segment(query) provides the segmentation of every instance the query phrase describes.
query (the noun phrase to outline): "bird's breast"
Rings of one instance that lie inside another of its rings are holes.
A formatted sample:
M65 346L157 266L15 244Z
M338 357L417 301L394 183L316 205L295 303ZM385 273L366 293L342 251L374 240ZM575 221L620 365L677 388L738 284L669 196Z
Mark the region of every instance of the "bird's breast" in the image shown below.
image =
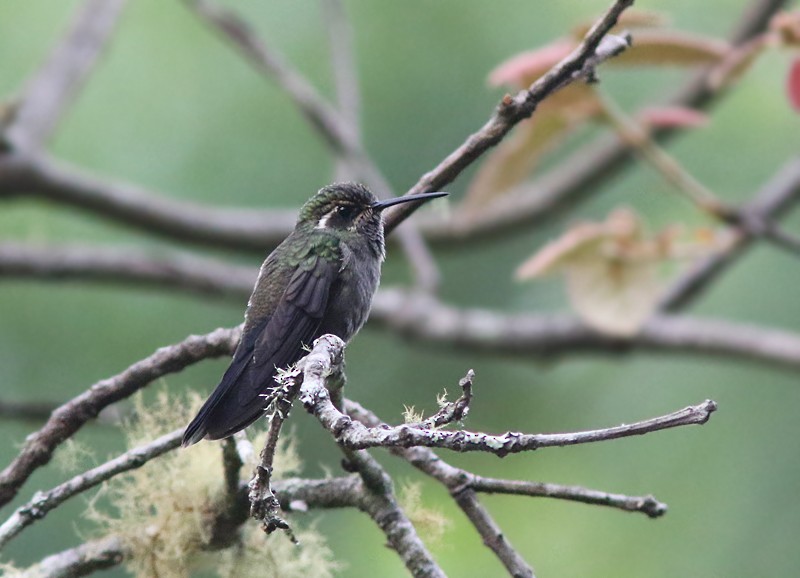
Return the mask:
M345 247L343 251L342 269L338 278L332 287L328 306L319 331L320 335L331 333L338 336L347 342L357 333L367 319L373 297L379 283L381 260L369 251L355 251Z

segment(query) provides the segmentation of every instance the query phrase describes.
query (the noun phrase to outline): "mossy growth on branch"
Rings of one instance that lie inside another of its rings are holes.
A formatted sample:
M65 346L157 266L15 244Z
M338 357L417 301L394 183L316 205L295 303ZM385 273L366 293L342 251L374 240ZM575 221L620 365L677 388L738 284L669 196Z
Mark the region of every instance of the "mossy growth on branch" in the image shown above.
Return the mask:
M130 572L138 577L185 578L201 570L204 575L214 573L224 578L245 578L251 576L279 576L286 578L313 576L323 578L333 576L337 568L323 536L312 529L299 529L296 521L292 522L301 545L295 546L280 532L267 537L256 522L248 519L238 526L233 535L226 531L225 543L215 543L214 528L230 509L225 493L221 444L214 442L203 442L186 449L174 450L125 475L118 476L106 483L101 493L107 506L94 499L86 514L95 527L92 533L113 534L121 538L129 555L124 562ZM180 401L164 391L158 394L154 403L145 404L141 395L135 399L135 417L125 427L130 448L142 445L185 424L198 409L202 400L194 395ZM293 444L285 437L276 454L275 465L276 478L295 474L301 465ZM242 481L247 481L258 457L256 450L251 462L241 468ZM256 444L264 442L262 434Z

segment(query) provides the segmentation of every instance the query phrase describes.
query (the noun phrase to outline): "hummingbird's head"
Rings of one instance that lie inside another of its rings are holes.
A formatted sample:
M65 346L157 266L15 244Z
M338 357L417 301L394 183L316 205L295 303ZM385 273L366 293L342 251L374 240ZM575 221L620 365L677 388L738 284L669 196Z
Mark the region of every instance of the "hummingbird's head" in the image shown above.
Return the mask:
M335 183L321 189L302 206L297 224L343 236L351 234L370 239L383 241L382 212L385 208L400 203L444 196L442 192L412 195L380 201L363 185L355 183Z

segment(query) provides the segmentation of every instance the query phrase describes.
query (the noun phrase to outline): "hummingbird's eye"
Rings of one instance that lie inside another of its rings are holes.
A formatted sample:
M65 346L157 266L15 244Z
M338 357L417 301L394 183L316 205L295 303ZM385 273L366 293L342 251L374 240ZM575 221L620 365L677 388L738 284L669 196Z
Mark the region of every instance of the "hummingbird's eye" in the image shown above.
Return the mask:
M335 208L336 214L345 220L349 220L355 217L357 213L357 207L350 205L340 205Z

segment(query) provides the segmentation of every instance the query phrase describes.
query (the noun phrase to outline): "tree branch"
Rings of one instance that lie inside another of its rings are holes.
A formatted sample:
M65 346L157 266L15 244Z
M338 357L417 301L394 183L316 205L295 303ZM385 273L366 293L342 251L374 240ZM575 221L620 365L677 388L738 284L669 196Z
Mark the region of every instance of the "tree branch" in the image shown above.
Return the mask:
M57 282L75 280L117 284L127 287L140 286L160 289L186 291L202 295L215 296L245 302L251 292L259 271L253 267L236 266L218 260L175 251L160 251L158 257L133 249L124 250L83 246L57 245L35 246L9 242L0 244L0 277L30 279Z
M591 329L574 317L518 313L500 313L488 310L450 307L431 297L394 289L386 288L376 294L370 316L373 325L390 329L419 341L467 350L490 352L506 356L542 357L551 361L556 355L577 352L615 354L625 354L637 350L726 357L739 360L743 359L800 368L800 336L791 332L723 321L690 317L665 315L652 317L639 333L629 338L607 336Z
M263 255L265 250L280 243L292 230L296 219L297 210L274 211L222 208L169 199L148 191L136 185L102 179L43 155L33 157L10 154L0 154L0 197L10 198L22 194L39 196L48 200L63 203L89 211L124 225L136 228L171 239L220 247L253 251Z
M90 420L96 417L104 407L129 396L156 379L169 373L177 372L202 359L230 354L239 340L240 328L230 329L219 329L204 336L191 336L177 344L161 348L149 357L135 363L121 373L96 383L86 391L56 409L42 428L28 436L19 454L0 474L0 506L5 505L15 496L21 486L35 470L49 462L56 448Z
M378 462L365 451L355 451L347 454L351 466L357 470L365 489L360 507L368 513L385 534L390 545L398 554L412 575L418 578L440 578L445 576L423 544L410 521L396 502L392 486L392 480ZM344 343L340 338L332 335L324 335L315 341L312 351L297 366L302 372L302 380L300 384L300 399L308 409L306 398L310 390L325 398L332 407L327 381L330 377L339 386L343 381L341 377ZM301 381L298 375L294 380Z
M616 55L623 49L623 45L616 43L608 43L601 46L601 42L623 12L632 4L634 0L617 0L595 24L578 47L569 55L531 85L528 90L519 92L515 97L505 96L488 122L431 171L425 174L406 194L415 194L440 190L455 179L463 170L489 149L499 143L516 124L532 115L540 102L550 95L580 78L594 79L594 67L605 59ZM417 209L422 204L410 202L393 207L386 212L386 231L390 231Z
M467 481L463 483L464 487L478 492L553 498L595 505L607 506L631 512L641 512L652 518L662 517L667 511L667 505L659 501L651 495L643 496L630 496L605 492L582 487L548 483L512 480L489 478L474 475Z
M409 424L386 428L368 428L358 421L354 421L335 407L325 386L324 380L334 363L333 359L340 357L344 343L337 337L328 335L318 339L306 362L303 383L300 389L300 399L308 411L314 415L342 446L352 450L364 449L372 447L420 447L444 448L456 451L482 451L503 457L511 453L530 451L545 447L564 446L603 441L643 434L680 426L705 423L716 409L716 404L710 400L666 415L639 422L597 430L559 434L527 434L511 432L501 435L491 435L479 432L434 430L417 427Z
M505 195L472 219L459 218L445 221L435 218L420 219L420 226L431 243L462 243L466 240L476 241L490 237L506 236L553 218L578 204L591 195L596 196L598 188L621 172L633 160L633 151L622 139L612 134L605 134L571 154L550 171L543 174L514 194ZM785 4L787 0L754 0L745 11L731 36L733 46L740 46L764 31L771 17ZM708 68L695 74L667 101L668 105L696 108L707 107L726 92L713 90L707 83ZM652 132L652 138L660 143L683 132L680 128L661 127ZM424 190L425 176L413 190Z
M160 437L146 445L127 451L118 457L88 471L80 474L48 491L44 492L38 491L29 502L19 507L0 527L0 549L32 523L43 518L51 511L73 496L88 490L117 475L140 467L149 461L179 446L183 433L183 428Z
M800 157L795 157L784 164L772 178L764 185L749 204L739 211L741 221L748 226L733 226L734 240L727 247L703 259L693 266L672 285L661 299L659 309L663 311L674 311L682 309L695 300L734 262L740 258L751 246L758 232L767 228L766 223L777 221L800 197Z
M52 50L45 64L29 81L12 123L1 138L16 151L35 152L50 138L63 114L81 89L114 33L117 24L126 0L87 0L78 10L66 35Z

